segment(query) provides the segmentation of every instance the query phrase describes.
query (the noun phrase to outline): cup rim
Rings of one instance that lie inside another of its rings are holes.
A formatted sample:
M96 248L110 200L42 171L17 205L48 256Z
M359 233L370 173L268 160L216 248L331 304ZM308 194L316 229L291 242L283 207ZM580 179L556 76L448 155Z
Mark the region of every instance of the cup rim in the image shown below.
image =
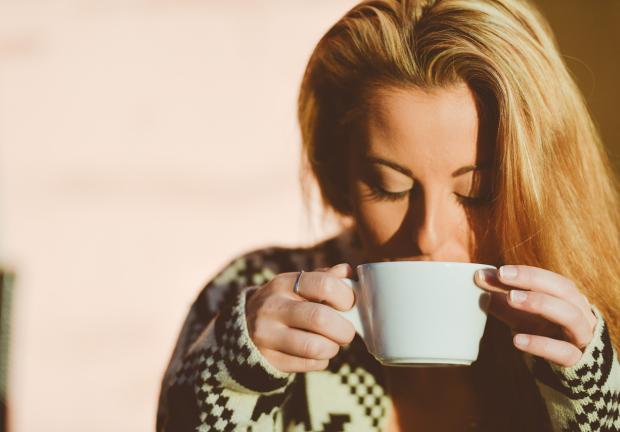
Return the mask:
M481 269L488 268L497 269L496 266L489 264L465 262L441 261L426 261L419 260L415 261L385 261L365 263L357 265L356 268L357 269L375 266L397 266L408 266L414 264L423 264L424 266L437 267L477 267Z

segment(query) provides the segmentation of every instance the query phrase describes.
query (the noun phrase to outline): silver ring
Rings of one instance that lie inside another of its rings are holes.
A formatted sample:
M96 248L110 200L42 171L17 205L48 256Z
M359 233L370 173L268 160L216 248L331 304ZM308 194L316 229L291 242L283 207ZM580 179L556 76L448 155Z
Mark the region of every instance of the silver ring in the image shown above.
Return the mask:
M301 270L298 274L294 284L293 291L295 294L299 295L301 278L302 274L305 271Z

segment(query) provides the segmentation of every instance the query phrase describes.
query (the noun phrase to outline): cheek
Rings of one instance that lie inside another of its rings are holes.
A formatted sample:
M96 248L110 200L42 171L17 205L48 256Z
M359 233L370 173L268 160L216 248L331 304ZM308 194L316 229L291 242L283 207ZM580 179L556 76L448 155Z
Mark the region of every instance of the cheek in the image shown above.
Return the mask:
M495 226L491 211L486 209L481 209L476 212L475 217L470 217L471 224L469 229L470 241L469 241L472 258L478 262L492 264L496 265L499 261L500 257L499 244L495 230Z
M360 228L371 244L378 245L383 244L393 237L402 226L407 212L407 206L406 201L402 202L373 202L367 201L358 203L356 219Z
M445 229L448 245L449 243L456 254L471 258L475 249L476 239L477 236L472 216L459 203L450 210L451 216L445 220Z
M375 247L383 244L393 237L402 225L408 210L408 205L407 200L399 201L379 201L372 197L371 192L367 186L358 181L352 189L354 200L354 217L364 243L368 246Z

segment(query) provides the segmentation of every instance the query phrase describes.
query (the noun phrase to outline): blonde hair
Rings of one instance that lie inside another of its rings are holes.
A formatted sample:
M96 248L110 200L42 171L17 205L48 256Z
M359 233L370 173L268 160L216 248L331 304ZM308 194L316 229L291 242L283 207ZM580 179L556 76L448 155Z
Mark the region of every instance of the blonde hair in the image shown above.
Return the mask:
M304 167L316 180L325 206L342 215L351 215L351 209L347 199L347 174L342 172L349 148L346 143L354 123L374 90L384 87L403 87L436 88L464 81L471 87L488 119L492 119L498 170L495 182L494 225L499 244L502 263L525 264L545 268L570 278L604 314L615 346L619 347L620 323L618 314L620 278L619 205L614 176L597 131L581 94L563 62L549 26L536 9L525 1L509 0L368 0L357 5L342 17L320 40L307 65L298 100L298 115L304 151Z

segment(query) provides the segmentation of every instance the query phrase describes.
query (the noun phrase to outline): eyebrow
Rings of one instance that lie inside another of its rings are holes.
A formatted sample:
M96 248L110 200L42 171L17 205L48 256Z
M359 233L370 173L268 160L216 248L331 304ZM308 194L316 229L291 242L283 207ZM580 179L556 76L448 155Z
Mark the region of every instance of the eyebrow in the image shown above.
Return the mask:
M379 164L384 165L395 170L404 174L411 178L415 177L409 169L394 162L386 159L374 156L369 155L366 156L366 160L371 163L375 163ZM454 178L461 176L472 171L478 171L488 169L489 167L485 165L466 165L454 171L451 175Z

